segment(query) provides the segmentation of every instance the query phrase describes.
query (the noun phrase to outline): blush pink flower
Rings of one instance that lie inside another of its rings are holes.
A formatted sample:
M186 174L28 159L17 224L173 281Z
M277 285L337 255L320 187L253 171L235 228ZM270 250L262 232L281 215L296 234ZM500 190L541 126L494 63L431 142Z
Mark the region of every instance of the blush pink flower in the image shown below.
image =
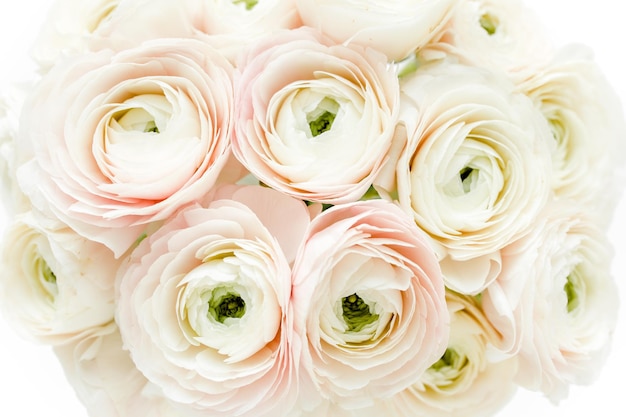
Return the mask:
M303 365L321 394L345 409L357 409L372 405L373 400L388 397L401 391L417 381L424 371L441 357L448 343L449 316L445 300L443 280L436 257L425 236L416 226L411 218L389 201L371 200L334 207L317 216L312 223L294 267L294 284L292 300L295 330L303 340Z
M238 62L239 70L236 86L236 124L233 139L233 151L236 157L262 182L280 191L302 199L334 204L356 201L366 192L387 159L398 114L399 88L395 70L387 65L385 56L373 50L360 47L335 44L310 28L288 31L281 31L258 42Z
M298 347L288 321L291 290L291 263L310 220L310 214L305 204L268 188L257 186L228 186L219 190L207 208L191 206L166 222L160 229L140 243L118 275L118 309L116 317L124 343L139 370L188 416L284 416L296 402Z
M232 120L232 65L206 42L188 39L162 39L116 54L108 50L85 55L56 66L36 87L25 108L20 136L20 165L17 175L20 184L37 209L48 216L57 217L84 237L103 243L119 257L137 239L148 224L166 219L183 205L203 198L215 183L230 154L230 136Z

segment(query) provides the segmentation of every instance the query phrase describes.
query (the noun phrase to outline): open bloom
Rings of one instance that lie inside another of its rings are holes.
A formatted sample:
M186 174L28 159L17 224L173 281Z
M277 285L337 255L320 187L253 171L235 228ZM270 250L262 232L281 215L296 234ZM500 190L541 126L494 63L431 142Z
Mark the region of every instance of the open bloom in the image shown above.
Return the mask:
M399 1L377 0L358 1L352 0L296 0L303 22L307 25L319 29L338 43L352 43L376 49L384 53L391 60L401 60L428 42L446 22L455 6L456 0L417 0Z
M230 137L232 118L232 68L229 62L205 41L186 39L162 39L116 54L108 50L86 54L57 66L36 86L26 105L19 134L21 166L17 170L18 181L37 209L50 217L56 217L87 238L104 243L119 256L127 250L148 224L165 219L183 205L203 198L215 183L230 154Z
M402 207L414 216L415 222L436 241L446 282L451 289L463 293L477 293L494 280L499 271L499 250L528 228L546 203L550 190L550 164L549 139L551 135L546 121L525 95L514 93L514 86L503 76L477 68L445 63L425 66L403 80L403 115L398 137L407 142L396 164L396 184L381 177L379 187L389 190L392 198L395 191Z
M464 64L505 71L512 77L524 76L529 72L549 61L552 56L552 48L544 28L537 15L520 0L461 0L455 9L440 36L424 49L442 51L453 56Z
M516 386L513 379L518 369L517 357L493 360L490 350L496 345L500 345L500 336L487 319L475 299L448 291L446 297L451 316L450 342L443 356L426 371L417 383L387 401L392 416L462 417L485 417L494 414L508 402L516 391Z
M2 253L2 272L0 276L2 307L11 323L19 333L30 339L49 344L61 344L77 338L92 328L111 321L114 314L114 279L118 263L108 249L101 245L83 238L65 226L57 224L41 224L30 211L16 216L8 230Z
M291 290L291 263L310 220L309 212L304 203L262 186L233 187L218 190L214 201L206 208L191 206L169 220L151 236L141 242L119 274L117 321L125 344L139 370L188 416L268 416L285 415L295 402L297 349L288 320L288 313Z
M335 44L311 29L299 29L279 32L260 41L245 54L238 64L240 71L237 81L236 96L236 124L233 145L233 153L259 180L275 189L302 199L334 204L358 200L367 191L386 160L398 115L399 90L395 71L386 64L385 56L373 50Z
M626 128L622 106L617 96L592 58L589 50L581 46L570 46L559 51L552 62L519 83L518 89L528 95L551 125L552 137L548 139L556 142L552 154L553 168L552 187L557 198L570 199L596 213L598 220L608 224L620 193L623 177L615 174L626 156Z
M570 203L559 202L549 206L532 231L502 251L502 274L488 287L483 296L483 305L488 318L502 335L504 343L500 348L504 354L520 356L520 370L516 378L518 383L529 389L542 391L555 402L567 396L569 384L586 384L593 380L605 359L617 317L618 300L614 281L610 275L610 248L606 236L586 215Z
M345 409L358 409L371 405L374 399L388 397L403 390L418 380L422 373L441 357L447 345L449 317L445 302L443 281L437 260L426 238L410 218L392 203L382 200L371 200L332 207L313 220L294 267L294 284L292 300L295 330L303 340L303 365L321 395Z

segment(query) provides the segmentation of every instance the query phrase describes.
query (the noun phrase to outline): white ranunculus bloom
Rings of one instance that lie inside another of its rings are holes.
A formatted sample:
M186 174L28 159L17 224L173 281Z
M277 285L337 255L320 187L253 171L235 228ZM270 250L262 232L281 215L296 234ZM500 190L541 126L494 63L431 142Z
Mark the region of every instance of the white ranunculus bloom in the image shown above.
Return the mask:
M295 28L302 24L296 7L295 0L192 0L198 3L202 12L200 20L203 25L198 28L206 33L213 35L223 35L230 34L247 42L254 41L253 37L267 34L277 30Z
M135 366L128 351L124 350L123 343L118 329L114 321L99 327L95 328L77 340L54 347L54 352L59 360L69 382L88 411L90 417L183 417L184 415L174 408L157 388L148 382Z
M199 32L198 27L203 23L199 11L200 4L195 0L56 0L40 30L39 35L33 47L33 57L44 74L60 61L73 56L78 56L89 51L96 51L104 49L112 49L118 51L138 46L145 41L158 38L194 38Z
M305 204L266 187L248 186L222 188L207 208L192 205L171 218L158 230L139 244L119 273L117 321L125 344L139 370L188 416L282 416L294 406L297 393L297 355L300 343L294 339L290 324L291 264L311 217Z
M47 227L37 222L30 211L15 217L6 234L2 254L2 266L0 282L3 309L16 331L27 338L49 344L60 344L79 337L92 328L112 320L114 312L114 280L118 263L111 252L103 246L80 237L68 228L60 225Z
M456 57L466 64L480 66L491 69L497 68L513 75L526 72L548 61L552 55L551 43L543 25L536 14L524 4L523 0L460 0L451 18L441 36L425 49L444 51Z
M505 77L478 68L444 63L423 67L402 80L403 102L402 127L395 139L407 142L395 166L395 179L380 177L377 187L391 198L397 198L406 211L412 213L418 225L429 234L439 247L442 268L448 287L462 293L478 293L494 280L499 271L499 250L525 231L534 221L546 202L550 191L549 177L551 173L549 139L551 134L545 119L526 96L513 92L514 86Z
M456 5L457 0L369 0L365 1L355 0L296 0L304 24L318 29L339 43L352 43L376 49L382 52L391 60L402 60L417 49L424 45L434 37L449 18Z
M593 381L606 358L617 317L618 303L616 285L610 274L611 249L606 236L573 202L557 202L547 208L530 233L502 250L502 274L488 287L483 296L483 304L487 316L501 334L505 343L500 348L506 354L519 356L520 366L516 381L528 389L541 391L555 402L566 397L569 384L587 384Z
M620 196L624 178L623 173L616 175L618 170L624 170L623 163L626 153L626 127L623 109L618 97L591 56L591 51L580 45L572 45L559 51L554 60L519 84L520 91L530 96L549 122L556 145L552 154L553 164L552 186L557 198L571 199L588 207L604 224L609 225L616 204Z
M233 139L233 153L256 177L269 186L301 199L333 204L355 201L363 196L386 161L398 115L399 91L395 70L387 65L385 57L376 51L355 46L337 45L308 27L296 30L278 32L254 45L239 62L240 73L236 85L236 124Z
M372 405L374 400L388 397L401 391L417 381L422 373L441 357L447 345L449 320L440 268L426 237L415 225L410 217L392 203L382 200L370 200L334 206L313 219L293 268L294 279L292 300L294 327L303 342L302 365L315 385L313 390L345 410L358 410Z
M389 400L388 405L394 416L463 417L485 417L493 415L507 403L515 393L517 387L513 380L518 368L517 357L494 361L490 354L492 347L500 344L500 335L489 322L475 299L448 291L446 298L451 316L450 340L445 354L423 374L419 382Z
M30 85L8 85L0 95L0 194L2 197L2 206L6 213L12 215L17 213L26 211L30 208L30 204L18 186L16 176L17 163L16 156L17 137L19 128L19 117L24 98Z
M48 70L60 59L66 56L84 52L87 50L87 38L103 26L122 0L56 0L53 4L46 19L40 29L38 37L33 45L32 56L44 72Z

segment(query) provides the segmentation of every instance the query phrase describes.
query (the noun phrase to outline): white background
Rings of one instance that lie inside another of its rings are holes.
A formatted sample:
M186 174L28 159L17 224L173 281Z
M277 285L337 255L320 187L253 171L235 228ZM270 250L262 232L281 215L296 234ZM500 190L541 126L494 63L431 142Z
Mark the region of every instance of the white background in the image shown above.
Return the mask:
M55 358L47 347L33 345L18 338L0 317L0 417L32 417L36 416L57 417L86 417L86 413L76 398L73 391L66 381ZM549 28L556 43L582 42L594 48L597 61L622 98L626 103L626 22L621 14L622 0L526 0L528 5L535 9ZM566 417L578 416L613 417L626 415L623 404L626 391L626 307L620 309L620 319L611 355L597 382L589 387L572 387L570 397L555 408L538 394L520 391L514 400L497 417ZM31 67L27 56L28 48L52 0L31 0L19 2L14 1L2 8L0 15L0 87L6 79L19 80L26 76ZM619 286L622 304L626 306L626 223L622 214L626 212L626 199L622 198L615 220L610 232L616 251L613 270Z

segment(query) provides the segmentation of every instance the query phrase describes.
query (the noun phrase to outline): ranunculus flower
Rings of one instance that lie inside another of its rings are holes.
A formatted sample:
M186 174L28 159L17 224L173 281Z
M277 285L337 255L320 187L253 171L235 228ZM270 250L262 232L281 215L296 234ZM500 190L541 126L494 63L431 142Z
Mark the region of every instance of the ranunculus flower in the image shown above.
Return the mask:
M612 217L612 213L621 194L618 190L622 188L624 177L615 174L618 167L622 166L626 153L626 129L623 110L618 97L592 58L589 50L580 45L561 49L552 62L519 84L519 90L530 96L549 122L556 144L552 156L553 164L552 187L557 198L571 199L588 207L590 212L597 213L598 220L608 225Z
M431 40L449 18L458 1L452 0L414 0L400 1L372 0L296 0L304 24L319 29L338 43L351 43L373 48L385 53L390 60L401 60Z
M511 76L524 76L550 60L552 56L552 46L544 27L537 15L520 0L464 0L459 2L441 35L424 49L428 51L442 51L454 57L464 64L492 69L504 70Z
M310 220L309 211L303 202L261 186L232 187L220 188L208 208L192 206L185 209L140 243L119 273L117 320L124 342L139 370L188 416L283 416L295 404L298 387L296 383L299 343L295 342L289 321L291 286L291 264Z
M95 328L77 340L54 347L54 351L62 367L69 382L88 411L90 417L130 417L134 416L151 417L181 417L185 416L172 406L159 390L144 377L135 366L130 357L129 352L123 349L123 343L118 329L114 321Z
M517 387L513 380L518 368L517 357L494 360L490 353L494 346L500 345L500 336L487 319L475 299L448 291L446 298L451 317L450 339L447 350L442 357L425 372L417 383L387 401L389 415L410 417L414 416L443 417L486 417L494 414L510 401Z
M59 62L69 57L104 49L122 50L138 46L145 41L158 38L187 38L196 37L200 32L197 28L201 23L198 0L58 0L53 5L41 28L33 48L33 57L44 74Z
M549 142L551 134L545 119L526 96L514 93L514 86L503 76L477 68L445 63L423 67L403 80L403 117L397 140L405 140L406 144L396 164L396 186L390 177L380 177L377 187L388 192L393 199L396 193L401 206L413 215L418 225L429 234L437 245L446 283L451 289L466 294L479 292L495 279L499 271L499 250L529 228L547 201L550 190L549 178L551 173Z
M240 71L236 88L236 124L233 145L233 153L259 180L275 189L302 199L334 204L358 200L368 189L385 162L398 116L399 89L395 72L386 63L385 56L373 50L354 46L337 45L310 29L284 31L263 39L244 55L238 64Z
M302 25L300 17L294 0L188 0L196 5L195 18L197 29L218 38L223 50L228 56L235 58L245 48L256 41L260 37L282 29L293 29Z
M18 169L18 181L37 209L49 216L55 216L85 237L103 243L119 256L127 250L148 224L166 219L183 205L203 198L215 183L230 154L230 137L232 122L232 65L205 41L188 39L162 39L116 54L108 50L86 54L57 66L39 83L25 106L20 132L21 160L27 160Z
M113 319L114 311L114 281L118 263L108 249L101 245L82 238L68 228L58 224L46 225L39 223L30 211L16 216L10 224L4 239L2 254L2 272L0 276L0 285L3 310L18 333L29 339L48 344L61 344L80 337L84 333Z
M16 169L17 162L16 158L17 136L19 128L19 116L25 96L30 85L8 85L0 95L0 194L2 197L2 206L6 213L10 215L27 211L30 207L30 203L19 188L16 177Z
M294 282L292 301L294 326L303 341L302 365L323 397L346 409L359 409L371 405L373 400L388 397L399 392L418 381L423 372L439 359L444 352L448 341L449 317L445 301L443 281L437 259L426 237L406 214L395 205L383 200L370 200L332 207L313 219L293 268Z
M506 354L520 356L520 369L516 381L528 389L542 391L555 402L565 397L570 384L588 384L594 379L606 358L617 317L618 301L615 283L610 275L610 258L612 252L605 234L573 202L560 202L549 205L530 233L502 250L502 271L498 279L487 288L482 298L486 314L501 334L505 343L500 349Z

